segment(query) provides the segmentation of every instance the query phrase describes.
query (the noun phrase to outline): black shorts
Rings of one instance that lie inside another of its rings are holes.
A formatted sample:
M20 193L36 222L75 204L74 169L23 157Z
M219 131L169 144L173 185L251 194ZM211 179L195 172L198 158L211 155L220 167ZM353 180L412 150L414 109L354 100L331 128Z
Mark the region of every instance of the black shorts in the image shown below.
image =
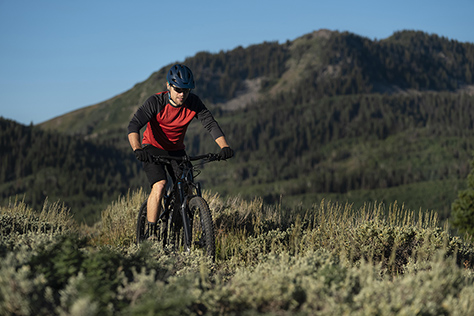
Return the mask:
M151 186L158 182L162 180L167 180L167 176L166 169L171 177L174 178L173 168L169 165L165 165L157 163L147 162L143 163L144 170ZM143 149L151 155L160 156L160 155L181 157L187 154L184 150L172 151L168 151L161 149L155 147L150 145L146 145Z

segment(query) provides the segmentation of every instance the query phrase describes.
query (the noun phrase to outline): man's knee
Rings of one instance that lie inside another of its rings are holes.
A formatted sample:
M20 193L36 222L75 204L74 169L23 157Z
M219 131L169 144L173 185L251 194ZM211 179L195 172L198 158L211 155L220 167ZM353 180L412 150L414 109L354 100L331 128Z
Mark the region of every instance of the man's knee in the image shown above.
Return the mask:
M152 193L158 194L162 193L164 189L166 186L166 180L162 180L153 184L152 189Z

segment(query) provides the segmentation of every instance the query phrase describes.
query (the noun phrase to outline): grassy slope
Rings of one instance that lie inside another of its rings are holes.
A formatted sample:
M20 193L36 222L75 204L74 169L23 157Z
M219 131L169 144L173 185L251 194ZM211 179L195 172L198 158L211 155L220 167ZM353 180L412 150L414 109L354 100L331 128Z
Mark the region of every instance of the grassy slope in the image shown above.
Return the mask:
M0 313L4 315L56 315L114 315L118 314L139 315L150 313L157 315L187 314L224 315L337 315L346 314L357 315L380 314L469 315L473 313L474 276L473 272L474 248L470 240L454 237L440 227L435 213L424 213L419 216L412 211L391 205L386 213L380 205L366 206L360 209L332 203L322 203L309 209L289 210L279 207L265 207L260 199L248 202L238 198L222 199L207 192L206 197L212 209L217 231L218 256L216 262L207 261L198 251L183 253L156 245L145 244L139 248L133 245L136 212L144 196L141 191L121 198L104 210L101 223L94 228L78 228L63 209L56 204L46 206L39 216L22 203L0 209L2 221L0 247Z

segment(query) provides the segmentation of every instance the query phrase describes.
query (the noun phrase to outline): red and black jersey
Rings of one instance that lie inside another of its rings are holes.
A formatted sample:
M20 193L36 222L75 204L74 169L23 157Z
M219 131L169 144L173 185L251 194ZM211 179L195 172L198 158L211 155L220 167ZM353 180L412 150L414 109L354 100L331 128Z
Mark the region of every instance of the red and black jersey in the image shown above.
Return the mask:
M147 126L143 136L142 144L149 144L155 147L170 151L181 150L185 148L184 141L185 134L189 125L193 118L199 119L203 125L209 132L214 139L224 136L223 132L209 110L205 106L197 95L190 93L183 105L179 107L175 107L169 103L169 91L164 91L156 94L147 99L145 102L137 111L130 122L128 128L129 133L135 132L140 133L140 129L146 124Z

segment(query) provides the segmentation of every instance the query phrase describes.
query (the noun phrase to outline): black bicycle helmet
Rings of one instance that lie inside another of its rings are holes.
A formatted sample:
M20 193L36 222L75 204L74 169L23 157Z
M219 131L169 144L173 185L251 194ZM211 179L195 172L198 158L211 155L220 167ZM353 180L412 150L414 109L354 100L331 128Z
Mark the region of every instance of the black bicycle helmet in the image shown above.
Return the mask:
M168 83L178 88L190 89L194 89L195 85L193 75L191 71L187 66L180 64L174 64L170 69L167 75L167 79Z

